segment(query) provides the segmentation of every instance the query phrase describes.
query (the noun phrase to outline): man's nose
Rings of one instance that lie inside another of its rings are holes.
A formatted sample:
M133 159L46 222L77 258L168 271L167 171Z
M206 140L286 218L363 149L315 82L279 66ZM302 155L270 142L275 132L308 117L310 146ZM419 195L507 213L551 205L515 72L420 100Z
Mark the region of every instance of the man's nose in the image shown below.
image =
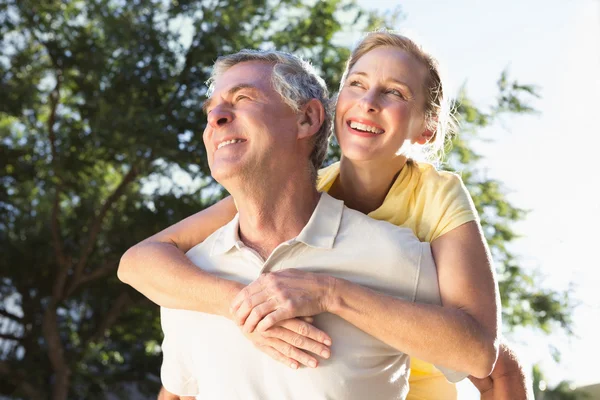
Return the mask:
M225 126L227 124L233 121L234 117L232 112L225 107L221 106L217 106L208 114L207 119L209 124L214 129Z

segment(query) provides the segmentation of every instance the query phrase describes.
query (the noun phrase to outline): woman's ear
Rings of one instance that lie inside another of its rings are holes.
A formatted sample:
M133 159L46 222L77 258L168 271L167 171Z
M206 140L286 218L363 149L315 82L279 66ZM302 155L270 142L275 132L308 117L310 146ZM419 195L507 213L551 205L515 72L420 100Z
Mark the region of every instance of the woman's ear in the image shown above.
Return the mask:
M317 133L323 124L325 119L325 109L322 103L317 99L311 99L302 106L298 115L298 138L302 139L310 137Z
M422 132L414 142L423 145L429 142L434 136L433 132L429 129L426 129L426 130Z

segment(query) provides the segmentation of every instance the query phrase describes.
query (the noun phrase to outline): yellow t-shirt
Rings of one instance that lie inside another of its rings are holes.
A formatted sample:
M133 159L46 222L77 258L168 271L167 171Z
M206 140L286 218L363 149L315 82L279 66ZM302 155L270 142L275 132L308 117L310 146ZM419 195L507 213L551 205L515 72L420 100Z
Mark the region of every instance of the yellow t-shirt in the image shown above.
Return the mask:
M430 242L464 223L479 219L471 198L462 181L457 175L446 171L439 171L429 164L409 161L402 169L380 207L367 215L373 218L387 221L399 226L410 228L421 241ZM455 385L447 381L443 374L431 364L412 358L411 363L410 387L407 400L454 400L458 397ZM339 162L320 170L317 185L318 191L328 191L338 176L340 167Z

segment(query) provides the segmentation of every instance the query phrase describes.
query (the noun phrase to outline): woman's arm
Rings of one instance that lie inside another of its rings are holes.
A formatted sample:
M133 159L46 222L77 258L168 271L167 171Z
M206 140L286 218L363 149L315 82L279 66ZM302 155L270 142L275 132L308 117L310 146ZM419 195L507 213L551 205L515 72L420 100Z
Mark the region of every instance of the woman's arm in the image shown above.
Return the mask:
M216 277L204 271L189 260L185 254L191 248L205 240L208 236L231 220L237 212L232 198L228 197L216 204L187 218L130 248L122 257L118 269L118 277L125 283L129 284L159 305L170 308L199 311L231 318L229 306L235 295L245 286L241 283ZM311 366L318 364L318 359L309 353L316 354L328 359L330 352L331 339L328 335L307 322L295 319L290 319L259 335L248 336L254 345L273 358L293 368L298 368L300 364Z
M434 364L465 372L479 378L489 376L496 361L498 348L499 306L499 297L491 260L483 235L476 222L470 222L454 229L432 242L431 247L437 267L442 307L426 304L413 303L387 296L342 281L332 304L332 312L336 314L383 341L411 355Z
M493 371L488 377L481 379L475 378L470 376L469 378L474 385L481 393L481 400L534 400L532 389L531 385L527 378L523 368L516 355L510 348L507 343L501 342L498 359Z
M229 316L228 304L235 295L244 285L240 283L219 278L205 272L189 260L185 254L189 250L206 239L211 234L231 220L237 212L232 197L227 198L206 209L199 212L131 247L121 258L117 273L120 280L130 285L157 304L169 308L193 310L224 316Z
M283 270L266 275L249 285L237 295L232 305L236 314L236 322L244 324L247 331L267 329L279 320L304 315L314 315L324 311L334 313L357 327L391 346L420 359L479 377L490 375L496 360L498 347L499 297L489 253L479 226L475 221L460 226L436 239L432 244L433 255L437 265L443 306L414 303L382 294L342 279L295 270Z

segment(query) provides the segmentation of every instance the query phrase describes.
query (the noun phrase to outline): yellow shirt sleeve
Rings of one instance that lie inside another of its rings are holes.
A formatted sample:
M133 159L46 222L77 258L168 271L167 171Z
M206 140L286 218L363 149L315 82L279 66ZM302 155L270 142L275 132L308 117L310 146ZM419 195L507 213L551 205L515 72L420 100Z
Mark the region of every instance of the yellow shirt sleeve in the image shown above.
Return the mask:
M478 220L478 215L474 205L472 199L460 177L456 174L444 171L434 171L438 175L438 179L426 180L424 184L432 199L423 216L424 219L430 219L431 230L428 234L430 242L461 225L471 221Z

